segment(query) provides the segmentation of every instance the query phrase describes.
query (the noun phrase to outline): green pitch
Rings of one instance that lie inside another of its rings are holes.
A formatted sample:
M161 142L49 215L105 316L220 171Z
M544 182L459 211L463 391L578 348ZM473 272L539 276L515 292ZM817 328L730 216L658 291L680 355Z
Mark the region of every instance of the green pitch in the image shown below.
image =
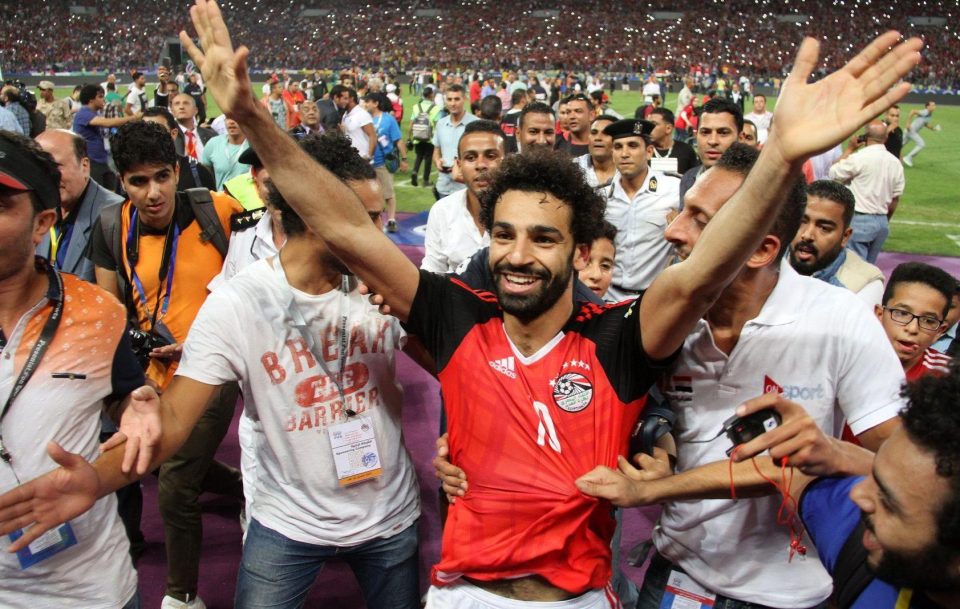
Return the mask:
M960 256L960 163L960 107L938 106L933 123L942 124L942 132L924 131L925 149L914 158L914 168L906 168L906 189L892 222L890 235L884 250L922 254ZM411 185L409 172L398 172L394 178L399 211L420 212L428 209L434 201L431 188ZM612 107L624 116L631 116L641 101L640 93L615 91L611 97ZM408 93L406 84L402 88L406 111L402 127L405 137L409 132L410 109L419 99ZM906 118L910 110L921 106L901 104L902 114ZM673 109L675 105L675 95L669 95L666 106ZM212 111L207 114L214 117L219 111L209 95ZM57 97L69 95L69 88L58 88ZM903 151L908 152L914 145L908 142ZM431 182L435 181L436 171L431 171ZM412 169L414 156L411 151L410 164ZM120 86L121 93L126 92L126 86ZM775 99L771 98L768 103L775 106Z

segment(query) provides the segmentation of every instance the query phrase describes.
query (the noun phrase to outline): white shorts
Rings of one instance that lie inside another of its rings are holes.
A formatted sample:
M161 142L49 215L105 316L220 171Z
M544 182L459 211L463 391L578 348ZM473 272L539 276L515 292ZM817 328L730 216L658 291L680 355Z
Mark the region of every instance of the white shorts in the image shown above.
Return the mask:
M427 593L426 609L623 609L621 604L609 585L602 589L594 589L576 598L563 601L544 602L524 601L505 598L491 593L461 579L455 583L442 587L431 586Z

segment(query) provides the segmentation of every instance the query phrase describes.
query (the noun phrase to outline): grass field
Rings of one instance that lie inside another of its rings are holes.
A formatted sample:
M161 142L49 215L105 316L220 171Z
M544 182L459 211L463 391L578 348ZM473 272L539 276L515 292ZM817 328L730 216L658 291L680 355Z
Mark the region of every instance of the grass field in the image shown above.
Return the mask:
M924 129L925 149L915 157L913 168L905 168L907 181L906 188L892 223L890 236L884 249L888 251L951 256L960 256L960 106L953 107L941 105L937 109L934 122L942 125L943 130L939 133ZM412 187L408 172L399 172L394 176L399 211L417 212L427 210L434 201L431 188ZM612 96L612 107L624 116L631 116L641 100L640 93L616 91ZM404 104L409 110L419 99L408 94L404 85ZM901 104L902 114L905 118L910 110L921 106ZM402 131L407 134L411 111L406 111ZM676 105L673 96L668 96L667 107L672 108ZM65 87L57 92L58 97L69 94ZM908 152L914 145L908 142L903 151ZM215 109L207 115L214 116L219 112ZM411 151L410 164L412 168L414 158ZM775 106L775 98L767 102ZM431 181L436 179L433 171Z

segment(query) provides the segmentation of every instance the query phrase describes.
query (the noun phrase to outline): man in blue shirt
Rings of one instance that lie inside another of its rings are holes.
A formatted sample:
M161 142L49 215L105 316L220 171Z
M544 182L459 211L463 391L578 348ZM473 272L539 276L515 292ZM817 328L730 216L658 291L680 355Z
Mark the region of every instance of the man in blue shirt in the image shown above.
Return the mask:
M82 106L75 116L72 130L86 140L88 156L90 160L90 176L99 184L109 191L116 191L117 179L115 174L110 168L108 164L109 159L103 129L117 127L128 122L139 120L143 114L137 113L133 115L114 118L105 118L100 114L106 105L104 91L99 85L89 84L83 86L80 92L80 102Z
M472 114L465 112L464 103L464 89L462 85L454 84L447 88L444 97L446 108L449 114L438 120L433 135L433 142L434 147L433 160L435 166L440 173L434 188L434 195L437 200L465 188L465 184L454 180L452 174L457 154L457 146L467 124L478 119Z

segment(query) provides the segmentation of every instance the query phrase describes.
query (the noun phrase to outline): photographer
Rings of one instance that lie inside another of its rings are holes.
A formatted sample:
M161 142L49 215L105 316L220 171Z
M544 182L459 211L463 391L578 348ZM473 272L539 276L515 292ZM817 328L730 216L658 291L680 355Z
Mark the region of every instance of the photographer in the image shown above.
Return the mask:
M177 193L178 168L176 149L167 129L148 121L123 125L111 141L117 168L129 199L121 205L104 210L93 229L89 254L95 265L97 283L125 302L134 330L131 335L135 352L146 370L147 380L162 391L172 378L179 359L181 346L208 292L206 286L221 270L231 226L230 215L243 211L237 202L228 196L198 189ZM160 511L164 519L169 568L166 595L177 601L187 602L196 597L201 535L199 496L204 489L242 498L240 472L212 459L229 426L236 400L237 384L223 385L182 449L160 468Z

